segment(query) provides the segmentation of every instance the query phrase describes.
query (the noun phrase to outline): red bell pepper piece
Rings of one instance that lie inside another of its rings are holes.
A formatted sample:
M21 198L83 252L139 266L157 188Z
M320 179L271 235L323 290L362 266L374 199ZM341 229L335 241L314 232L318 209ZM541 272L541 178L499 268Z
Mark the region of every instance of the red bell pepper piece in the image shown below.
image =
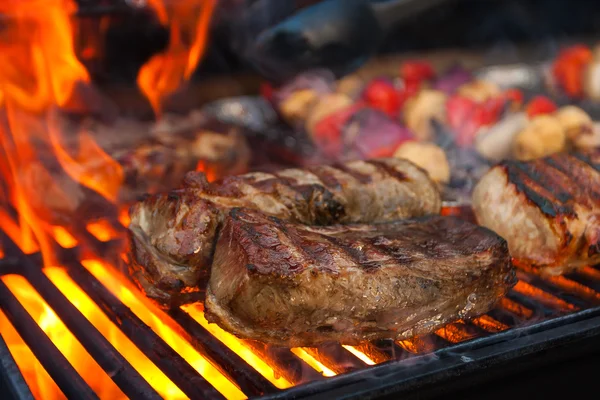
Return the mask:
M583 73L584 69L592 60L592 51L586 45L575 45L561 51L553 64L552 69L553 74L558 83L565 91L569 95L573 97L579 97L583 95Z
M375 79L368 84L365 89L362 96L366 103L372 107L382 111L394 119L397 115L401 105L401 95L391 83L381 79Z
M551 114L557 110L557 105L545 96L536 96L527 104L526 109L527 115L531 118L537 115L547 114Z
M422 61L407 61L401 65L400 70L400 76L405 82L416 83L420 83L424 81L432 79L435 75L435 72L433 68L428 62Z
M520 107L524 102L524 96L522 92L522 91L512 88L514 89L508 89L504 91L503 95L505 99L509 101L516 106Z

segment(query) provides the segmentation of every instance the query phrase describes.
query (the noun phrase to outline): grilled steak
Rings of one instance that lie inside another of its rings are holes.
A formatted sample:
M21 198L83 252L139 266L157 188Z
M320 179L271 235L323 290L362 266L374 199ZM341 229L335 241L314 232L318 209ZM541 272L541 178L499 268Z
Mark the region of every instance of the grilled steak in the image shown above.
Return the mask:
M430 332L453 320L472 317L485 312L516 282L506 241L489 230L454 217L431 216L382 224L338 225L327 227L310 227L281 220L253 210L233 209L226 218L216 249L205 305L208 320L243 338L254 339L281 346L314 346L325 341L337 341L348 344L382 338L403 339Z
M478 222L507 239L512 256L521 262L542 267L546 274L559 274L579 266L600 262L600 150L595 150L587 153L559 154L528 162L506 161L493 168L481 180L473 192L473 206Z
M337 223L377 222L440 213L441 201L437 188L425 172L408 161L397 159L382 159L367 161L357 161L335 166L321 166L304 169L288 169L275 174L253 173L232 177L210 184L201 173L191 173L187 175L183 188L166 194L152 196L132 207L130 228L134 258L130 264L130 274L148 296L164 306L175 306L196 301L203 297L202 287L206 284L217 237L224 216L232 207L248 207L286 220L309 225L327 225Z

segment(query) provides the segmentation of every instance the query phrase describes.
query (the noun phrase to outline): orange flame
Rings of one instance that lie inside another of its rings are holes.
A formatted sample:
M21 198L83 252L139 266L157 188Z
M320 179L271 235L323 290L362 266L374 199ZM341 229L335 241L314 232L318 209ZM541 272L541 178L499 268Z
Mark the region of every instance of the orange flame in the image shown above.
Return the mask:
M102 398L122 399L126 398L120 390L77 340L33 287L23 277L15 275L3 276L3 281L32 317L51 339L59 350L67 359L90 386ZM23 354L16 353L22 356L15 357L20 366L24 364L20 371L28 371L33 367L32 373L24 373L25 378L34 392L38 392L36 398L53 399L60 399L64 397L54 382L39 363L31 363L35 358L32 353L30 357L23 358ZM12 352L17 342L9 337L7 341ZM23 363L23 360L28 360L28 363ZM2 332L4 336L4 323Z
M57 111L69 107L82 96L75 96L79 86L91 84L89 74L75 55L71 14L77 9L73 0L8 0L0 3L0 13L5 16L0 34L0 150L6 155L0 159L0 173L4 181L6 209L14 209L18 216L12 216L11 211L0 213L0 226L26 253L42 250L46 266L54 264L51 245L48 240L48 234L52 235L65 247L72 247L75 243L51 221L57 214L73 212L79 201L71 192L74 182L89 188L110 200L115 201L123 178L121 167L104 152L87 133L63 129Z
M155 55L140 69L137 81L140 88L151 104L156 115L160 115L161 109L161 100L176 91L184 81L190 78L205 50L210 22L217 0L148 0L149 5L153 8L160 23L170 29L170 39L168 47L163 53Z
M201 160L197 162L196 171L204 173L205 176L208 182L213 182L218 179L218 174L213 166L207 162L202 160Z
M168 344L175 350L199 373L212 384L226 397L230 399L238 399L245 398L244 394L232 383L215 368L172 328L165 323L166 317L157 309L141 300L127 286L123 281L117 278L114 270L107 264L99 260L85 260L81 263L103 284L139 317L145 323L149 326Z

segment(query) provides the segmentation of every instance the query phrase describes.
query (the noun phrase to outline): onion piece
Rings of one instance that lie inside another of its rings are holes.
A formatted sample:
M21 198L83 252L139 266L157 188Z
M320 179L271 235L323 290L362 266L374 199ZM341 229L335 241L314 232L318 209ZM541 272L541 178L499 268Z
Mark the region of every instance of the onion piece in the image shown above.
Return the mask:
M528 118L524 112L522 112L508 115L504 118L494 125L481 131L476 137L475 143L475 147L479 154L491 161L500 161L509 157L511 153L514 140L518 133L522 131L528 124Z

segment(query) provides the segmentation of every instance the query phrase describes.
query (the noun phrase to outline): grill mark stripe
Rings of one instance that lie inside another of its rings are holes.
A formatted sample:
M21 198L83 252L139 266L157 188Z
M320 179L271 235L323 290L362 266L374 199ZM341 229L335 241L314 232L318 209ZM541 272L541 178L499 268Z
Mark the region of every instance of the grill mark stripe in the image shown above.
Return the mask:
M271 220L275 221L279 230L286 238L287 248L290 248L290 253L299 255L303 265L308 265L307 260L311 260L311 263L316 264L333 272L335 272L335 267L333 267L333 261L330 254L326 251L315 251L320 247L318 242L307 238L299 234L295 228L288 229L284 223L278 219L270 218ZM330 263L332 267L329 266Z
M561 214L572 214L573 212L572 208L565 206L561 206L557 205L553 198L548 197L533 188L535 182L529 182L523 178L523 174L519 169L515 168L512 162L505 162L500 164L504 169L508 177L508 181L514 185L517 190L522 193L537 207L545 214L550 216L555 217Z
M560 180L568 185L567 191L571 193L572 199L575 203L583 205L587 207L593 207L596 200L594 199L598 197L591 188L585 187L578 182L578 180L571 175L564 172L560 169L555 167L556 163L551 163L548 157L537 161L545 166L548 170L548 177L554 181Z
M291 178L274 174L289 190L295 192L294 201L297 209L304 209L304 213L310 214L310 219L309 223L319 225L325 225L333 223L340 220L345 216L346 212L344 205L340 202L332 189L323 183L323 177L316 174L314 170L306 170L320 181L319 183L305 183L299 184L296 179ZM302 203L301 205L295 199L301 199ZM281 200L280 192L278 191L278 198Z
M351 247L344 244L339 240L335 237L326 235L323 235L323 238L332 244L336 249L341 251L350 259L354 262L356 266L360 266L366 261L367 261L363 253Z
M338 191L342 189L342 185L338 179L336 178L335 174L326 167L312 167L307 170L314 175L322 182L323 186L329 190L333 190Z
M572 156L576 158L589 166L598 172L600 172L600 163L595 163L588 157L585 154L577 152L572 154Z
M278 247L277 252L280 256L280 258L285 258L284 262L288 265L284 270L291 274L301 272L306 264L302 257L303 253L293 252L294 248L291 246L283 246L282 240L278 239L274 246ZM254 221L250 223L244 223L244 212L238 209L238 215L231 215L238 220L239 228L247 233L248 237L255 238L263 235L261 231L265 226L261 221ZM289 235L285 229L285 227L279 219L274 217L266 217L275 224L275 228L266 225L267 230L271 233L273 232L278 233L277 231L284 234L288 240L290 239ZM275 252L275 250L268 246L260 242L254 243L270 252Z
M359 252L363 255L363 262L361 266L365 271L370 272L389 264L389 260L395 260L395 251L391 246L379 247L374 244L374 240L378 237L372 238L367 237L361 240L354 240L361 250L355 249L352 250ZM382 258L388 259L379 261L374 260L367 255L369 253L375 253Z
M562 172L575 182L580 189L588 194L594 202L598 202L600 199L600 192L594 190L594 182L600 182L600 177L595 170L575 157L565 157L551 156L545 159L545 162L554 168ZM595 175L597 179L593 179Z
M381 241L381 237L375 237L370 240L370 244L379 251L387 256L392 258L397 264L407 265L414 261L414 257L409 254L417 254L413 250L408 247L401 252L396 251L396 249L388 244Z
M389 165L384 162L376 160L367 160L366 163L371 165L375 167L380 171L387 175L394 178L399 181L406 181L410 179L402 172Z
M372 182L372 178L370 175L361 173L351 168L347 165L342 163L336 163L332 165L332 167L341 171L346 174L351 176L362 184L367 184Z
M553 178L551 175L547 174L543 164L540 165L534 162L517 162L519 161L513 163L514 168L515 167L540 186L552 194L559 201L564 204L568 201L573 199L573 195L569 192L559 180Z

